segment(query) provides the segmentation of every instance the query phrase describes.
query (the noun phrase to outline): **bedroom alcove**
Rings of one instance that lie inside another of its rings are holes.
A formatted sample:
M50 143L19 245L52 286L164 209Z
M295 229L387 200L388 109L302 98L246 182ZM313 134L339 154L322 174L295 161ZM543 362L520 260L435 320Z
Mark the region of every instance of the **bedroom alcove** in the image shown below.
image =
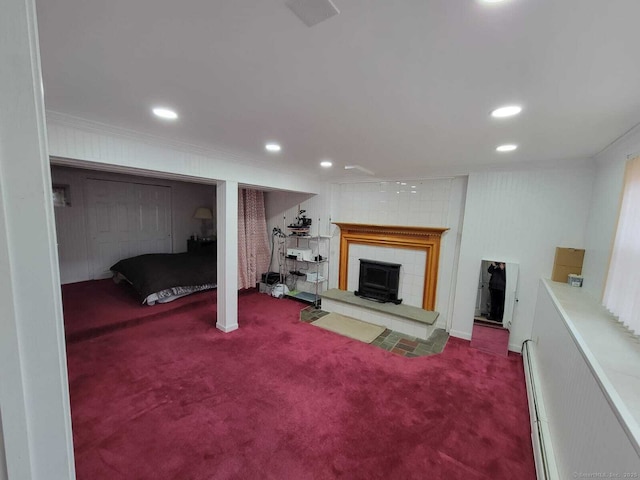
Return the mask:
M244 289L247 281L238 270L237 253L239 244L243 244L238 231L239 226L238 213L243 211L245 218L253 209L249 203L257 190L234 182L192 178L160 172L154 172L68 159L51 158L52 185L63 185L67 202L57 202L60 206L54 208L57 235L60 278L63 285L76 284L92 280L103 281L110 288L111 266L123 259L149 254L170 254L189 255L199 268L206 258L213 259L213 273L225 272L225 281L217 282L218 291L210 296L218 304L212 316L217 328L228 333L238 328L237 315L237 290L232 284ZM151 298L151 302L158 302L190 292L200 292L201 288L185 290L181 288L168 293L168 297ZM205 219L205 224L198 213L203 208L211 212L211 219ZM192 237L203 237L203 226L206 230L206 242L198 242L195 249ZM106 316L89 314L84 317L107 322ZM147 316L147 311L139 310L141 318ZM74 327L69 333L75 337L78 332ZM204 260L199 264L193 256L198 256ZM221 318L231 321L221 323ZM107 326L98 324L99 329ZM208 284L203 281L198 286ZM138 315L132 311L129 315Z
M202 221L192 217L199 206L216 211L216 181L199 182L173 175L69 159L50 158L51 177L53 185L64 185L71 201L64 206L54 207L59 269L63 295L65 334L68 339L91 334L141 321L160 310L141 304L141 300L132 287L126 284L115 285L111 279L110 267L122 259L150 253L187 254L189 237L201 231ZM215 235L215 226L210 223L206 226L210 234ZM72 314L79 308L85 313L79 316ZM204 261L196 264L211 270ZM213 268L215 273L215 256L212 254ZM163 310L177 307L169 304ZM163 301L159 298L151 301Z
M176 253L187 252L189 237L200 234L203 222L193 216L200 206L216 211L216 187L212 184L189 182L172 178L163 178L160 173L143 175L139 172L129 173L118 169L113 171L75 166L59 165L52 162L51 172L53 184L63 185L71 201L65 206L54 207L56 226L61 283L65 284L111 277L109 267L121 259L145 253ZM215 236L215 225L207 224L208 233Z

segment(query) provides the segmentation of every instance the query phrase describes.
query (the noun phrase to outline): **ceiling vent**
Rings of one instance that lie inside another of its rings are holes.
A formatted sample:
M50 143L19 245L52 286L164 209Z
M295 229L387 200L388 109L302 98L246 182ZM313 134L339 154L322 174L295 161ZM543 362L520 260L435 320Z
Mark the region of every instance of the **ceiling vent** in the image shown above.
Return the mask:
M373 176L376 174L372 171L359 165L347 165L343 168L348 171L353 171L353 172L357 171Z
M311 27L340 13L336 6L332 2L331 0L288 0L286 3L287 7L292 10L295 15L304 23L309 27Z

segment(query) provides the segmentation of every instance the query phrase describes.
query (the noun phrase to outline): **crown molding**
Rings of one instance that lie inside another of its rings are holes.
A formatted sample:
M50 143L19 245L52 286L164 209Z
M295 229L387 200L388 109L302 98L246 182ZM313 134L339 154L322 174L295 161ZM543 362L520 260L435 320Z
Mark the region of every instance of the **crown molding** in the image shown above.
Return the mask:
M86 119L50 110L46 110L47 122L92 133L113 136L136 142L140 142L149 145L213 159L243 164L251 167L266 168L279 168L275 165L266 165L264 159L239 153L235 151L216 147L204 146L176 140L169 139L155 135Z
M624 142L631 138L632 140L636 135L640 135L640 122L639 122L633 126L625 132L611 142L598 152L592 157L597 160L607 153L609 151L618 147L619 146L624 145ZM636 153L631 153L627 155L627 158L631 158L640 155L640 151Z

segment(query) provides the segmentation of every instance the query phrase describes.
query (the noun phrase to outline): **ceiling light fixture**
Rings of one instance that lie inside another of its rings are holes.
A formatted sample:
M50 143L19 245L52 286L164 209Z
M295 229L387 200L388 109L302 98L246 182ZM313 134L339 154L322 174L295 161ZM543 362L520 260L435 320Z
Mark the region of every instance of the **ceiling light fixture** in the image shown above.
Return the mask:
M511 105L507 106L504 106L496 109L491 112L491 116L495 118L504 118L513 116L518 114L522 111L522 107L515 105Z
M506 0L482 0L482 3L491 3L489 4L496 3L501 3L505 1Z
M496 151L501 152L508 152L516 150L518 147L517 145L513 144L507 144L499 146L496 149Z
M281 146L279 144L275 143L269 143L265 144L265 149L268 151L273 153L282 151L281 150Z
M327 160L320 162L320 165L325 168L328 168L332 166L332 162Z
M176 112L170 109L162 107L156 107L152 109L152 111L155 115L161 118L170 120L174 120L178 118L178 116Z

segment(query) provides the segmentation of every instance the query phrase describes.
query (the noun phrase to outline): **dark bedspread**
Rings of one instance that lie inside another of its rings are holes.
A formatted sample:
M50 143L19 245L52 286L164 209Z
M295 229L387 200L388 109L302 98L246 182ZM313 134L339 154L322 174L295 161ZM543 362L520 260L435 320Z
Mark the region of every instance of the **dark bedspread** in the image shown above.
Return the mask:
M122 274L133 286L143 299L149 295L173 287L184 287L208 284L215 284L217 280L217 263L215 254L191 253L179 253L177 254L146 254L121 260L111 267L112 271Z

